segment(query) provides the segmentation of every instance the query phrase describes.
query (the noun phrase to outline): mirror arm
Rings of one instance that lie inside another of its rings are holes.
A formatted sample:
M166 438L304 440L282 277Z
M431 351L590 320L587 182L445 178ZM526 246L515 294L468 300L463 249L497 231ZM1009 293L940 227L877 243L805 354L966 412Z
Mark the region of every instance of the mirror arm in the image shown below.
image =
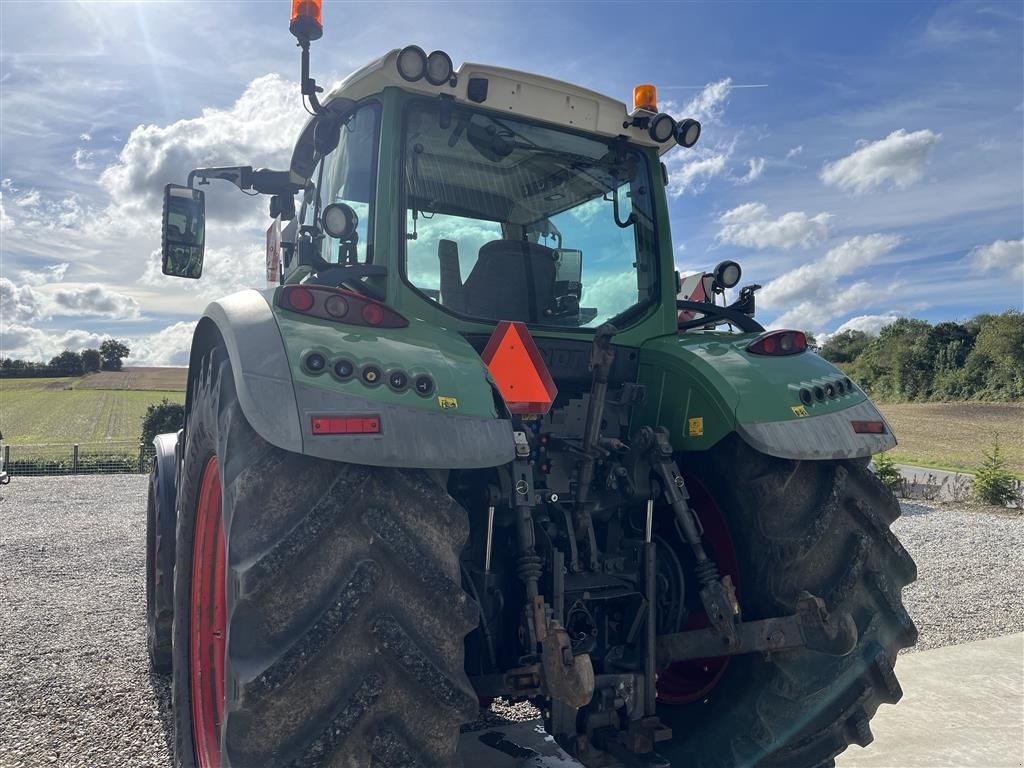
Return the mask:
M262 194L293 194L302 190L302 185L292 182L290 171L275 171L267 169L254 169L250 166L225 166L194 169L188 174L187 187L195 188L197 177L199 185L207 185L211 179L227 180L242 191L252 190Z

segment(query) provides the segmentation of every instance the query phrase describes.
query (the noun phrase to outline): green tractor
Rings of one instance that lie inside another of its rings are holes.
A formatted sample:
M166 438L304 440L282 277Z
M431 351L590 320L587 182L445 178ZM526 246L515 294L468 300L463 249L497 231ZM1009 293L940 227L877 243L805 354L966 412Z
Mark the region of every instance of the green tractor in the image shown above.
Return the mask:
M183 432L158 436L149 503L148 614L152 666L171 673L178 766L460 766L460 729L496 698L533 702L556 743L584 766L826 765L851 742L866 746L875 709L902 696L893 669L898 650L915 643L916 630L900 599L916 567L889 529L900 508L868 468L869 457L896 444L888 425L857 385L811 350L798 330L765 331L754 318L754 285L724 299L741 277L735 262L685 280L674 269L662 154L697 142L701 126L658 113L652 87L638 87L634 109L604 95L534 74L469 63L455 69L448 55L411 46L392 51L353 74L325 98L309 75L309 42L321 35L319 3L297 2L291 25L302 49L302 93L312 116L298 137L289 169L202 168L164 191L163 266L168 275L200 277L204 242L204 184L216 178L269 197L268 272L272 288L244 290L208 305L193 335ZM499 739L492 766L509 750Z

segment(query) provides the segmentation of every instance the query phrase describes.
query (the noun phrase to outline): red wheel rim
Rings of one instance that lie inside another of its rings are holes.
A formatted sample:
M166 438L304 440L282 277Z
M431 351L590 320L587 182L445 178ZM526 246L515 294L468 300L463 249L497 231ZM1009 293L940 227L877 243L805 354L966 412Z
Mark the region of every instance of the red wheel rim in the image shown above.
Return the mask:
M224 707L226 613L225 576L226 559L221 502L221 485L217 456L211 456L204 467L199 492L192 563L190 645L190 687L194 744L198 768L220 768L220 733Z
M658 703L680 705L696 702L706 697L721 680L730 661L730 657L716 657L675 663L666 668L659 669L656 686ZM691 497L690 502L699 519L704 530L704 539L710 546L721 574L731 576L738 597L740 586L736 553L727 523L712 496L702 484L694 478L686 477L686 485ZM694 611L679 631L700 629L709 627L710 623L705 613Z

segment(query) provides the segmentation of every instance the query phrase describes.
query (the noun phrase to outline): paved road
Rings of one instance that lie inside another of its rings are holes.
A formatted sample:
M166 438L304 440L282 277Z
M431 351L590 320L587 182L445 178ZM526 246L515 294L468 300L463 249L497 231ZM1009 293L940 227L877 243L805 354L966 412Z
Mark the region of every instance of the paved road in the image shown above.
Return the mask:
M907 498L918 498L945 501L965 500L967 494L972 475L910 465L898 464L895 465L902 475L906 482L905 493Z

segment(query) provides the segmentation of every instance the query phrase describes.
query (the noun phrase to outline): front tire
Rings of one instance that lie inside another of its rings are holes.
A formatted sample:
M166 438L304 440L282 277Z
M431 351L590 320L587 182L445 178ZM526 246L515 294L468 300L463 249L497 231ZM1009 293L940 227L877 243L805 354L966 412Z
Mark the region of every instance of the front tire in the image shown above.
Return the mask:
M868 724L881 703L896 703L903 694L893 670L898 650L916 643L917 631L901 602L901 589L916 578L916 565L888 528L900 513L896 499L860 462L788 461L757 453L734 435L710 453L681 462L700 477L723 515L735 549L738 591L745 621L793 613L798 595L805 590L824 599L829 611L846 610L853 616L859 631L858 644L848 656L834 657L806 650L793 650L769 655L749 654L731 658L717 683L697 701L681 706L659 705L658 714L674 731L674 741L658 749L676 765L710 767L759 765L791 768L834 765L833 759L852 742L865 747L873 738Z
M171 672L172 662L173 583L175 523L174 510L165 508L166 495L160 493L160 461L155 457L150 475L147 508L146 550L147 645L151 670L159 675Z
M456 766L459 725L477 715L478 702L463 668L463 637L477 624L478 608L460 588L457 556L468 535L467 513L425 472L341 464L289 453L264 442L248 425L237 402L231 371L222 349L206 356L192 393L186 433L176 548L173 699L176 729L176 759L178 766ZM218 503L208 500L211 466L216 466ZM222 540L219 544L211 516L220 518Z

